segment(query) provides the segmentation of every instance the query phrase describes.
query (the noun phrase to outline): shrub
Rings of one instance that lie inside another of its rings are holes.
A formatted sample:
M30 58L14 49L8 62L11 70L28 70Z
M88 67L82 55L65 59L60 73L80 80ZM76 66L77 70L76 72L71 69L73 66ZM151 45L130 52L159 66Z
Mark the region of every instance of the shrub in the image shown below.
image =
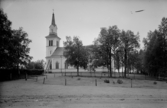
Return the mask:
M77 78L77 80L81 80L81 78Z
M44 71L43 69L27 69L22 71L26 72L28 75L41 75L45 72Z
M118 84L122 84L124 82L122 80L118 79L117 82Z
M19 71L16 69L0 69L1 74L0 77L0 81L8 80L15 79L25 78L25 74L30 75L41 75L45 72L44 71L43 69L19 69Z
M156 82L152 83L155 85L158 83Z
M110 81L106 79L103 81L106 83L110 83Z

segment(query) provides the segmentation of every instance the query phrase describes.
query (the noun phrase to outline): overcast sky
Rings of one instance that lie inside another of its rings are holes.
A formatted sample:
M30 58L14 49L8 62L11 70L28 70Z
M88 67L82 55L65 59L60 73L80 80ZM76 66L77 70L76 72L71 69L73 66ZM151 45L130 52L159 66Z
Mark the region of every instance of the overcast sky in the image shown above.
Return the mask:
M52 14L54 9L55 16L55 20L58 28L58 35L61 39L60 46L63 46L63 42L66 36L79 36L82 41L84 45L88 45L93 44L94 39L98 37L101 27L107 27L117 25L120 30L124 29L125 30L132 30L135 34L139 31L141 41L142 43L142 38L147 36L147 33L151 30L157 29L159 24L160 24L163 17L167 17L167 1L163 1L157 0L158 1L150 0L149 1L143 0L134 1L128 0L125 1L121 0L63 0L23 0L5 0L0 2L0 6L4 11L7 15L9 20L12 21L12 29L18 29L19 27L23 27L23 30L27 32L29 37L33 41L29 45L31 49L30 51L30 55L33 56L33 60L44 59L45 61L46 51L46 41L45 36L49 35L49 27L51 23ZM143 10L145 11L136 13L137 10Z

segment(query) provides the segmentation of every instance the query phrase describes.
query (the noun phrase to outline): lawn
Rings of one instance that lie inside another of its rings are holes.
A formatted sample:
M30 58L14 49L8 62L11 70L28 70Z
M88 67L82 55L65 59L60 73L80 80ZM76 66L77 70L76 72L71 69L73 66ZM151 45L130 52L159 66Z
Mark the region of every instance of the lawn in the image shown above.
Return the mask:
M0 84L1 89L0 90L0 107L3 108L167 108L167 83L162 81L148 80L144 80L146 76L136 75L136 79L132 79L132 89L131 86L131 80L127 79L119 78L124 83L120 84L117 83L118 78L99 77L76 77L74 74L73 77L69 75L63 76L60 74L47 74L47 78L44 76L33 77L29 77L27 81L24 79L2 82ZM104 83L104 80L109 80L111 83ZM155 81L158 84L154 84ZM96 79L97 81L97 87L96 84ZM44 81L45 78L45 83Z

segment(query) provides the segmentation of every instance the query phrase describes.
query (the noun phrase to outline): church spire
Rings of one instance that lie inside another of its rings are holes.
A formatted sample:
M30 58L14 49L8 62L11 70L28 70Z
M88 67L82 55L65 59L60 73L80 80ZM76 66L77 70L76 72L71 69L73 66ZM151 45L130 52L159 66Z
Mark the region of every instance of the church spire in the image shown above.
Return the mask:
M54 13L52 15L52 20L51 25L56 26L55 22Z
M50 27L49 28L49 34L57 34L57 25L55 23L54 10L53 11L52 18Z

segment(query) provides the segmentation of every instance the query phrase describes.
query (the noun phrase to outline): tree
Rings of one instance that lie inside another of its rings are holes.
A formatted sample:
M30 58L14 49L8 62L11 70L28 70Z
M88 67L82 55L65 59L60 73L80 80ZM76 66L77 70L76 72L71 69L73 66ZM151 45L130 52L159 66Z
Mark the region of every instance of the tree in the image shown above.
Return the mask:
M19 66L24 65L33 57L28 56L30 49L28 46L31 41L32 40L28 39L28 34L25 32L24 32L22 28L19 28L19 30L12 30L11 27L11 22L7 19L7 15L3 13L4 12L0 9L0 42L0 57L1 61L0 64L0 68L16 68L16 66L18 70Z
M44 69L44 60L36 60L38 61L34 61L30 62L26 65L26 69Z
M117 70L118 70L119 76L120 78L120 73L121 61L121 54L119 50L117 50L115 57L115 61L114 65Z
M101 30L99 36L95 42L96 48L96 54L98 58L95 58L99 61L100 61L99 65L103 66L107 66L108 69L110 73L110 77L112 77L112 73L111 64L112 57L113 57L113 59L116 52L117 47L118 49L119 44L120 40L119 42L120 31L116 25L114 26L107 28L109 29L105 28L101 28Z
M128 64L128 60L129 52L133 50L134 50L134 49L139 47L139 34L138 32L136 36L132 31L129 30L125 32L124 29L121 33L121 47L123 48L124 52L124 64L125 68L124 77L126 77L127 70Z
M13 56L12 56L16 63L17 67L17 68L21 65L25 65L33 58L30 56L29 55L30 48L28 46L31 41L32 40L28 39L28 34L25 32L24 32L22 28L19 28L19 30L13 30L13 38L12 43L14 47L13 50Z
M152 32L153 31L150 31L147 36L148 37L143 40L145 47L144 61L144 65L146 70L148 74L153 76L156 77L161 76L165 76L167 73L167 61L166 63L167 59L167 18L162 18L161 24L159 25L159 29Z
M11 21L8 20L7 15L2 11L4 10L0 9L0 60L1 60L0 64L0 68L10 68L10 67L13 63L13 61L11 61L11 55L10 48L11 50L13 46L9 43L12 43L10 42L12 38L12 34L11 25L12 24Z
M132 55L133 57L131 59L133 68L136 69L137 73L142 72L140 73L146 74L144 71L144 63L143 65L144 61L144 51L142 49L139 51L135 51Z
M79 67L84 67L82 68L86 69L88 61L88 54L85 47L83 45L81 39L80 41L78 37L73 37L73 41L69 35L68 37L67 35L66 40L64 43L65 48L64 55L66 58L66 63L77 68L77 76L79 76Z
M119 43L120 41L119 37L120 35L120 31L116 25L114 26L107 28L109 29L105 28L102 28L100 32L100 34L97 40L96 40L97 42L95 43L98 43L98 47L97 47L98 49L97 54L100 55L96 57L100 57L97 59L101 61L104 63L101 63L102 66L107 65L108 68L110 73L110 77L112 77L112 73L111 64L112 57L114 58L115 53L116 55L116 49L118 49Z

